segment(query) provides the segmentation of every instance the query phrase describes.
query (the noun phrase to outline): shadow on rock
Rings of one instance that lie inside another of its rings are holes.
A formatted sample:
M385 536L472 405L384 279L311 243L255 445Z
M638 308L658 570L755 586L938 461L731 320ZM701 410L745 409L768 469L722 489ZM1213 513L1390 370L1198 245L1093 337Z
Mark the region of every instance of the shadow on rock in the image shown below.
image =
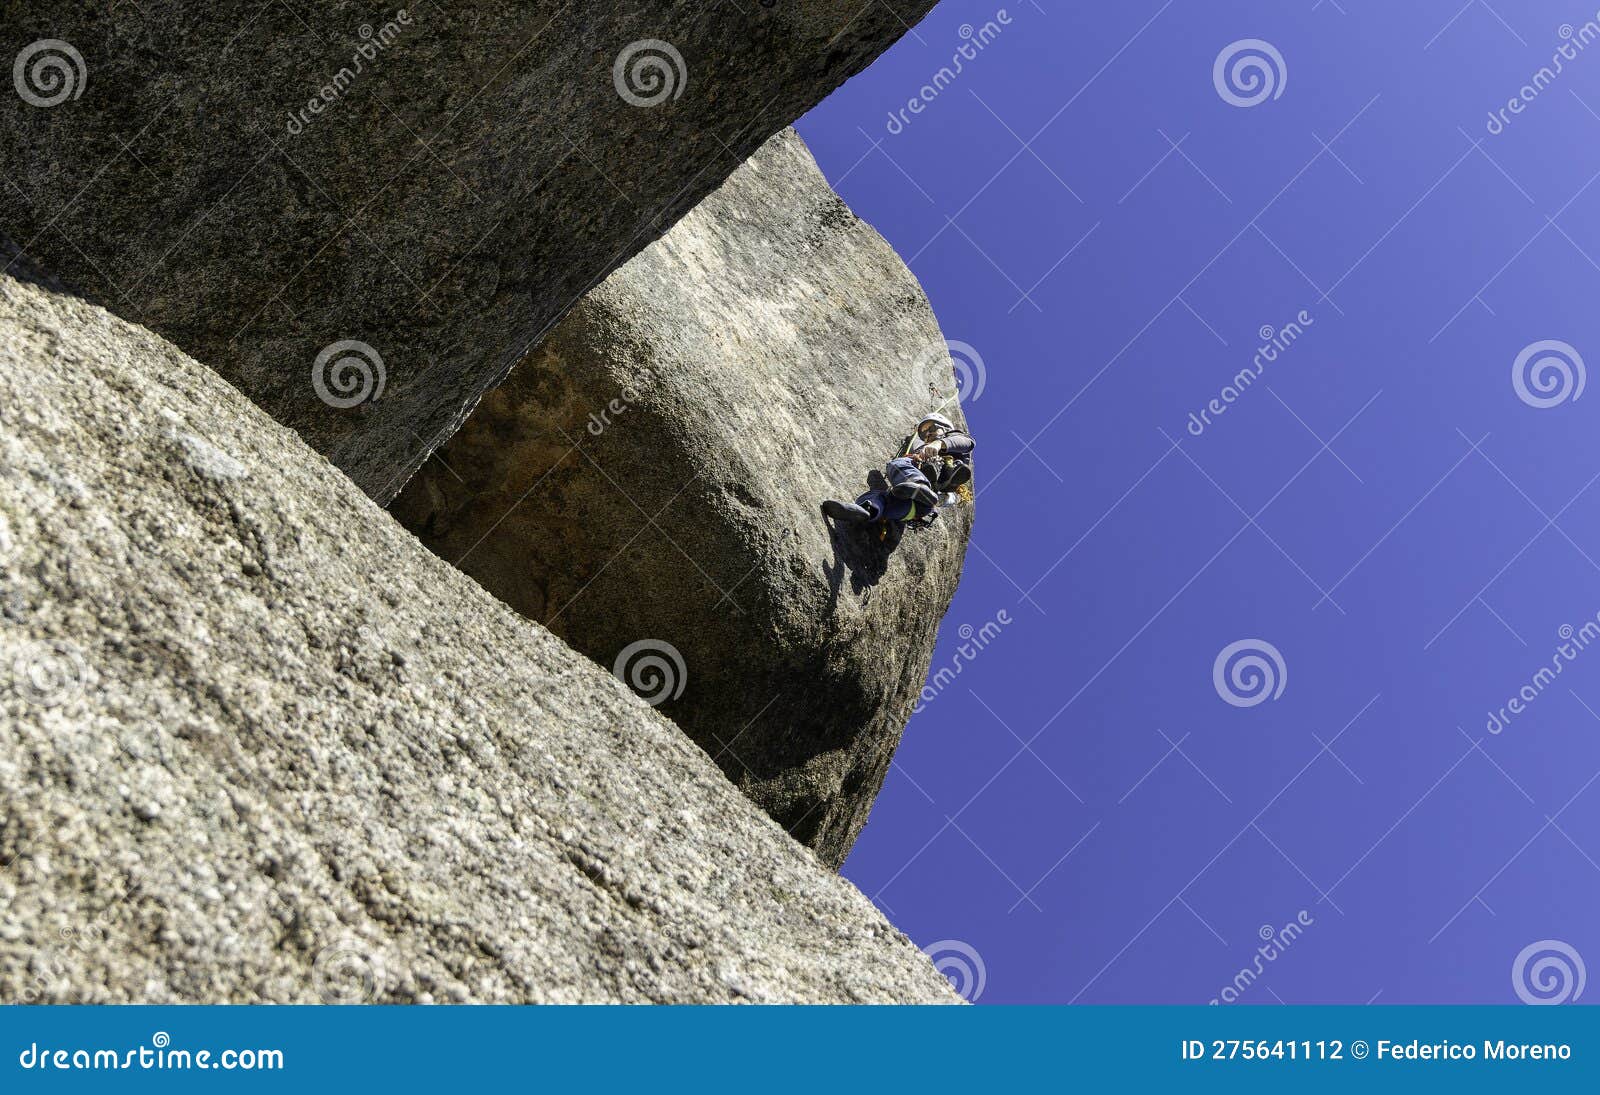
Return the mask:
M846 571L850 574L852 592L857 594L878 583L887 571L889 559L901 541L900 529L893 529L884 536L884 527L878 524L859 525L836 521L823 515L822 520L828 526L834 559L823 568L830 585L830 610L836 605ZM888 485L881 472L873 470L866 477L867 490L883 490Z
M886 572L889 558L897 544L888 540L879 541L876 526L852 525L833 521L823 516L822 520L829 526L834 561L823 565L831 590L830 610L836 605L845 573L849 572L852 592L857 594L878 583Z

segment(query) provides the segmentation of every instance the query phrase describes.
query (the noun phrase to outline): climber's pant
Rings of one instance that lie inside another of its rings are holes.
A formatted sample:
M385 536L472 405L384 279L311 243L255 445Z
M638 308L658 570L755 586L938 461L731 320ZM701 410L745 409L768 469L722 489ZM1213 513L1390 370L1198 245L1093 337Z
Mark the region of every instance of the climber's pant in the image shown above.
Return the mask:
M883 520L898 522L913 519L921 515L914 500L896 497L880 489L867 492L856 499L856 504L866 510L873 521Z

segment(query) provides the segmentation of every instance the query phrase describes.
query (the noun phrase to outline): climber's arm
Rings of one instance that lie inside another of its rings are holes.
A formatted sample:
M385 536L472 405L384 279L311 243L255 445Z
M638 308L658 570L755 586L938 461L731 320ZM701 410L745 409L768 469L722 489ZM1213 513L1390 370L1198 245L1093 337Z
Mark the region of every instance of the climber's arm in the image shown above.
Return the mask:
M947 434L941 440L942 449L945 454L954 457L963 457L971 454L975 446L974 440L966 433L952 432Z

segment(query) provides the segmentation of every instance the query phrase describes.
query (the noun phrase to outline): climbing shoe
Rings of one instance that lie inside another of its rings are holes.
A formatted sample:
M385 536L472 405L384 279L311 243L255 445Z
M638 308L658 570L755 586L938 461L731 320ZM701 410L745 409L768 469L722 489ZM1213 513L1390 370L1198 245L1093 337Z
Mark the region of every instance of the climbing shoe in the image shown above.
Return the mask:
M855 524L868 521L871 515L866 509L856 504L832 499L827 499L821 505L822 512L827 516L839 521Z

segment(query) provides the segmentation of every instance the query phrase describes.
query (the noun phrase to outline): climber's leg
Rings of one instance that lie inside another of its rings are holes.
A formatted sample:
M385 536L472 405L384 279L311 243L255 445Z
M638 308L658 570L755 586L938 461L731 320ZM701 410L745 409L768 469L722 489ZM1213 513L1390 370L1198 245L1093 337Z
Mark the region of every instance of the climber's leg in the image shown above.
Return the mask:
M888 492L892 499L918 504L926 508L931 508L937 504L938 496L930 481L916 462L908 458L898 458L887 465L885 470L891 485Z
M866 508L858 504L829 499L823 502L821 507L824 514L839 521L854 524L868 522L872 517L871 512Z
M869 491L856 499L856 504L869 513L872 521L900 522L912 511L914 504L911 500L897 497L884 491Z

